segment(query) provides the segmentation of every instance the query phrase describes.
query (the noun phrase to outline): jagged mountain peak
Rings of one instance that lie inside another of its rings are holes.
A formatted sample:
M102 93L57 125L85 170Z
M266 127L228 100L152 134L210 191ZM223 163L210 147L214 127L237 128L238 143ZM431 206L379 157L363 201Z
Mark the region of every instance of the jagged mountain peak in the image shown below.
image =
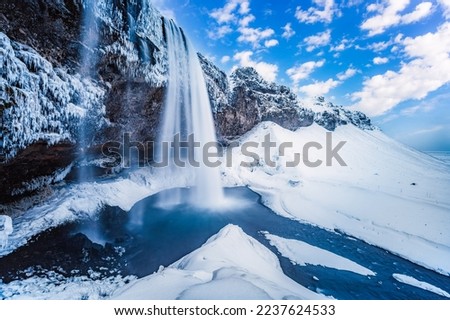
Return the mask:
M317 97L312 101L302 100L287 86L267 82L253 67L245 67L235 68L227 78L225 73L203 56L199 55L206 79L208 89L216 117L219 131L223 137L231 137L242 134L250 130L255 125L262 121L272 121L288 129L294 130L300 127L308 126L315 122L326 129L332 131L338 126L352 124L363 130L371 130L375 129L370 120L364 113L350 110L342 106L338 106L326 101L324 97Z

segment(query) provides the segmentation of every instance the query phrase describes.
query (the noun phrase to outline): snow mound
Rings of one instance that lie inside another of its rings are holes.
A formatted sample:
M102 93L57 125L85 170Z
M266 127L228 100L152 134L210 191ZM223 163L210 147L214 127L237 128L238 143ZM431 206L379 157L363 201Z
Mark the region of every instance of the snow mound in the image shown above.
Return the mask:
M278 260L274 254L253 238L245 234L240 227L233 225L227 225L217 234L211 237L203 246L182 258L170 266L142 279L137 280L117 291L113 298L120 299L211 299L215 300L222 299L321 299L326 297L303 287L284 275Z
M375 276L374 272L350 260L323 249L313 246L298 240L286 239L270 234L266 234L266 238L269 240L271 245L275 246L280 253L286 258L290 259L293 264L298 264L304 266L308 264L322 266L335 269L353 272L365 276Z
M394 279L402 283L410 285L442 296L448 298L450 298L450 294L447 292L437 287L426 282L420 281L410 276L399 274L393 274Z

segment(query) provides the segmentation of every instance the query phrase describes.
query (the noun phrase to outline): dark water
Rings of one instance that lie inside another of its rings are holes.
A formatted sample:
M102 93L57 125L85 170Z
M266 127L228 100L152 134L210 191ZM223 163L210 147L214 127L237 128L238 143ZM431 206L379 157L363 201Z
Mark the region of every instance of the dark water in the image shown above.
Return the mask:
M96 221L86 221L61 227L45 233L26 246L0 260L0 275L5 282L30 275L23 271L39 265L40 270L52 270L68 275L75 270L79 274L87 273L91 270L98 271L104 276L115 274L144 276L153 273L162 265L167 266L200 246L211 236L229 223L238 225L249 235L255 238L278 256L285 274L304 286L339 299L444 299L439 295L395 281L392 276L393 273L405 274L434 285L450 293L450 277L444 276L419 266L396 256L384 250L350 238L338 232L331 232L279 216L260 203L260 196L246 188L226 189L227 197L240 200L228 210L212 212L184 205L170 208L161 207L157 195L145 199L137 203L128 214L116 208L106 208ZM347 258L375 272L376 276L367 277L355 273L317 266L302 266L294 265L287 259L281 256L266 240L262 231L286 238L300 240ZM180 191L187 196L188 188ZM91 242L90 240L103 244L103 246Z

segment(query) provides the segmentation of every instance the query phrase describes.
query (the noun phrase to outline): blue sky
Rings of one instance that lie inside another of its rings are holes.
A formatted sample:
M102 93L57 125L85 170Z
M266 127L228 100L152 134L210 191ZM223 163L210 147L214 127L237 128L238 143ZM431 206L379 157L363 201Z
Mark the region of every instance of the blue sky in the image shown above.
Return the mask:
M420 150L450 150L450 0L432 0L428 1L396 0L363 1L357 0L301 0L269 1L247 0L153 0L154 5L166 16L173 17L186 32L198 50L214 61L216 65L228 73L238 66L252 66L267 80L288 85L303 99L323 94L329 101L362 111L371 116L375 124L389 135Z

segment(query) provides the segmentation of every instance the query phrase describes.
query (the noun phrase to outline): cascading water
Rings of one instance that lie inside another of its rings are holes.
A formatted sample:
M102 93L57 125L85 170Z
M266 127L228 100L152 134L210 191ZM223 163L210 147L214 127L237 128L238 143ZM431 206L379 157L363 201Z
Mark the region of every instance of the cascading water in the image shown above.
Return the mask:
M81 63L79 72L83 78L91 78L94 76L94 72L97 59L95 51L99 41L99 35L95 13L96 7L96 0L83 0L83 30L81 38L82 47L80 53L80 59ZM89 114L86 114L81 120L79 127L79 143L82 157L85 159L88 146L89 146L88 136L89 118ZM80 166L78 173L78 181L84 181L92 177L92 173L88 166ZM87 111L91 101L82 101Z
M80 55L81 61L81 65L80 72L82 76L87 77L91 77L95 68L96 56L95 51L99 41L99 33L97 27L97 23L95 14L96 8L96 0L83 0L83 31L81 37L82 47Z
M164 204L178 204L186 202L201 207L218 207L224 198L219 169L207 166L203 160L203 152L205 145L216 144L216 135L210 103L205 81L197 54L192 45L181 30L172 20L164 19L164 27L167 44L169 69L168 71L169 77L157 155L160 160L166 156L168 160L168 165L165 169L167 174L171 177L183 178L192 182L193 186L189 199L181 199L181 195L175 191L167 198L161 199ZM194 141L198 145L194 148L193 157L196 163L188 161L189 155L187 151L181 151L175 147L169 147L178 142ZM171 144L167 149L162 146L165 142ZM177 159L181 159L185 166L176 163Z

